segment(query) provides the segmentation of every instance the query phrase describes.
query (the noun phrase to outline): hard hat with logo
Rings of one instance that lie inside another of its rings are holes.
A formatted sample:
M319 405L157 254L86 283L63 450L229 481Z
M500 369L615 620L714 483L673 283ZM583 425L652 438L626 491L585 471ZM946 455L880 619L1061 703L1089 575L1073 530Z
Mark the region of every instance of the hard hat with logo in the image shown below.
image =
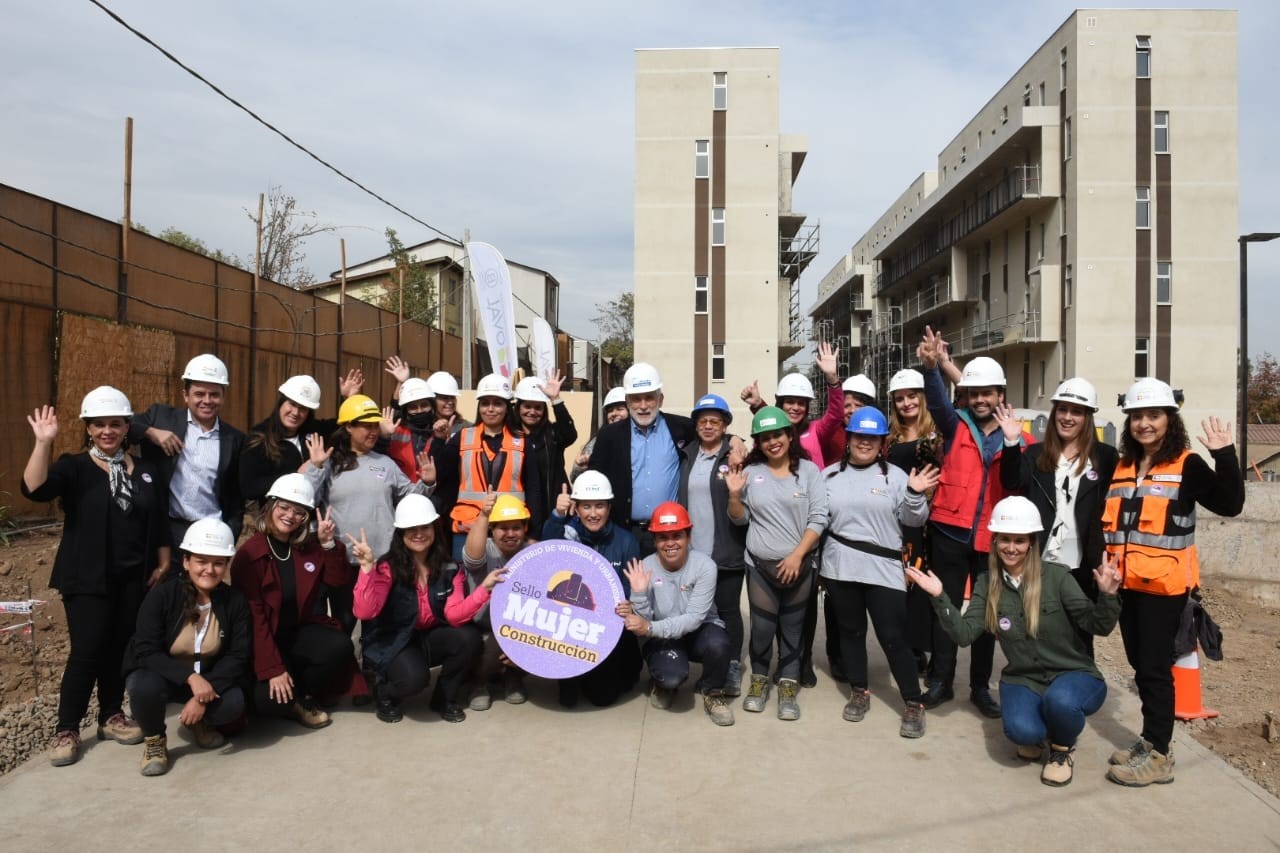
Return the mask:
M229 526L218 518L204 518L196 521L189 526L179 547L184 552L203 556L230 557L235 555L235 538Z
M775 398L794 397L813 399L815 395L812 385L807 377L799 373L788 373L779 380L775 394Z
M383 420L382 414L376 402L366 395L358 394L347 398L340 406L337 420L338 424L359 423L377 423Z
M765 406L756 413L752 420L751 431L752 436L791 428L792 424L786 413L776 406Z
M1091 382L1079 377L1074 377L1066 380L1061 383L1051 398L1052 401L1076 404L1096 412L1099 410L1096 388Z
M315 502L315 495L314 488L304 475L299 473L290 473L281 476L275 480L267 492L266 497L284 500L314 510Z
M980 356L973 359L966 364L957 387L969 388L976 387L1005 387L1006 379L1004 371L1000 364L992 358L984 356Z
M663 387L659 373L653 365L643 362L636 362L625 371L623 383L623 390L626 395L647 393L660 391Z
M402 407L413 403L431 399L435 396L427 381L420 378L412 377L403 382L400 389L399 402Z
M1121 409L1126 412L1146 408L1161 408L1177 410L1180 405L1177 392L1168 384L1154 377L1145 377L1134 382L1126 392L1121 402Z
M434 395L454 397L458 396L460 390L456 379L450 373L443 371L438 371L431 374L427 379L427 383Z
M491 523L527 520L532 516L526 505L521 499L509 494L498 496L487 520Z
M883 413L875 407L865 405L854 412L846 429L849 434L876 436L884 436L889 434L887 421Z
M537 402L550 405L550 399L543 390L541 380L535 377L526 377L517 384L514 395L517 400L528 402Z
M691 413L691 418L696 421L703 412L714 412L722 416L726 425L732 423L732 413L728 403L720 395L708 394L698 399Z
M398 529L404 529L433 524L440 516L430 499L423 495L417 494L408 494L396 506L394 517L394 527Z
M321 397L321 389L317 382L310 375L298 375L289 378L279 386L278 391L285 397L295 403L311 409L318 409Z
M124 393L113 387L104 385L95 388L86 394L82 401L80 417L86 419L113 417L131 418L133 414L130 402Z
M191 359L187 364L181 378L186 381L194 381L229 386L229 375L228 370L224 362L213 354L201 354Z
M509 401L511 397L511 388L509 382L499 374L493 373L483 376L479 381L476 388L476 396L477 400L484 397L494 397Z
M923 374L916 370L907 368L899 371L889 381L888 390L890 394L900 390L923 390L925 386Z
M845 380L842 385L842 389L844 393L860 395L870 400L876 400L876 391L874 382L864 374L858 374Z
M608 501L613 499L614 495L610 481L601 471L588 470L579 475L574 481L570 497L576 501Z
M673 501L667 501L658 505L653 512L648 529L652 533L675 532L692 529L692 523L686 509L678 503Z
M618 386L609 389L604 399L602 406L602 410L607 410L613 406L626 403L626 393L622 387Z
M988 526L989 531L993 533L1018 534L1033 534L1043 530L1043 524L1039 511L1029 499L1021 496L1010 496L997 503L992 512Z

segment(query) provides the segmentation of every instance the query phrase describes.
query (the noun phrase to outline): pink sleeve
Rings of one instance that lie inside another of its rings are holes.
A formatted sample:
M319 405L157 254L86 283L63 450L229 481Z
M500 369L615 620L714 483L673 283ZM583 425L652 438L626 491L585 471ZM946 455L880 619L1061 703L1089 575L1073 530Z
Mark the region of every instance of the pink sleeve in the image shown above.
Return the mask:
M824 454L820 468L839 459L844 451L844 442L843 435L845 427L844 416L844 393L840 385L829 386L827 390L827 408L823 415L812 427Z
M353 613L356 618L363 620L376 618L385 604L392 584L389 564L382 562L377 565L372 572L359 571L354 590Z
M460 570L455 574L453 591L445 605L445 619L452 627L459 627L471 621L476 615L490 600L490 591L482 585L478 585L470 595L465 594L464 572Z

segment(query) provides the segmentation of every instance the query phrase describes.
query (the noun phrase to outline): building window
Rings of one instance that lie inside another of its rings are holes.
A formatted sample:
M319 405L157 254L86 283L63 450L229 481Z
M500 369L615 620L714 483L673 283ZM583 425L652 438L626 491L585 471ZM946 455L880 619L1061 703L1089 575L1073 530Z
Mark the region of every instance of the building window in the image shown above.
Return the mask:
M1160 261L1157 265L1156 288L1156 301L1158 305L1172 305L1172 262Z
M1136 76L1139 78L1149 78L1151 74L1151 40L1149 36L1136 36Z
M1046 247L1047 226L1045 223L1041 222L1039 226L1039 251L1038 258L1042 263L1045 257Z
M695 143L695 178L702 179L709 178L710 168L710 144L708 140L697 140Z
M712 348L711 371L711 379L714 381L725 381L725 344L714 344Z
M695 313L702 314L706 314L708 310L708 300L709 296L708 287L708 277L704 275L695 276Z
M1023 99L1022 103L1025 108L1031 106L1031 101L1032 97L1031 90L1031 83L1026 83L1024 87Z
M1039 397L1043 397L1045 393L1047 380L1047 363L1044 359L1039 362L1039 383L1037 395Z
M1060 50L1060 90L1065 90L1067 86L1068 62L1068 51L1065 47Z
M1154 154L1168 154L1170 144L1169 111L1155 111L1154 116Z
M1001 107L1001 119L1000 117L1001 124L1006 124L1008 121L1008 109L1007 105Z
M1065 264L1063 283L1064 291L1064 307L1069 308L1073 306L1073 268L1071 264Z
M725 246L725 208L712 208L712 246Z
M727 110L728 95L727 72L713 72L713 110Z
M967 156L967 150L966 146L962 146L960 158L960 163L962 164L966 162Z
M1134 375L1139 378L1149 376L1148 362L1149 354L1149 339L1144 337L1136 339L1135 350Z
M1038 105L1043 106L1046 104L1046 85L1044 81L1040 81L1038 88Z
M1150 187L1136 187L1136 227L1140 229L1146 229L1150 227Z
M1072 137L1072 118L1066 117L1063 123L1063 150L1064 160L1069 160L1072 155L1073 140Z

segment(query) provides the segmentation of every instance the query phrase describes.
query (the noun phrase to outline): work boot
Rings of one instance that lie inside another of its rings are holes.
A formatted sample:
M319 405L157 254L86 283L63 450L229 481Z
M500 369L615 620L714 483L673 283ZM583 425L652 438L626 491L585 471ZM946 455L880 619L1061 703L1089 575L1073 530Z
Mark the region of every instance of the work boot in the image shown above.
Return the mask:
M752 674L747 694L743 702L743 708L746 711L755 713L764 712L771 688L768 676Z
M114 714L105 721L99 724L97 730L97 737L99 741L112 740L125 745L134 745L143 742L143 734L141 729L134 720L130 718L121 711Z
M225 743L225 737L203 719L186 727L191 733L197 745L203 749L216 749L222 747Z
M81 741L78 732L68 730L57 733L52 742L49 755L51 766L64 766L72 764L78 760Z
M723 694L727 697L733 698L741 695L742 668L739 661L735 660L730 662L728 673L723 690Z
M1000 707L993 697L989 689L985 688L971 689L970 701L980 712L983 716L993 719L997 719L1001 717L1002 713Z
M524 704L527 700L527 694L524 682L523 673L518 670L508 669L504 676L504 699L509 704Z
M931 681L920 700L926 709L933 709L948 701L954 700L954 692L951 683L942 681Z
M734 716L726 695L721 691L704 694L704 707L712 722L719 726L732 726L734 722Z
M800 684L796 679L782 678L778 684L778 699L777 716L779 720L788 721L794 721L800 719L801 713L797 698Z
M900 728L900 736L906 738L921 738L926 732L926 712L924 706L918 702L907 702L902 717Z
M1017 745L1017 757L1025 761L1032 762L1040 761L1043 755L1043 746L1039 744L1031 745Z
M654 680L651 684L650 705L658 710L665 710L670 708L676 692L674 688L663 687Z
M849 701L844 707L842 714L844 720L851 722L859 722L863 720L869 709L869 703L870 697L869 690L865 688L853 687Z
M1145 752L1149 751L1151 747L1150 743L1141 738L1128 748L1113 752L1109 758L1109 765L1124 765L1128 763Z
M1115 783L1131 787L1144 787L1150 784L1167 784L1174 781L1174 759L1170 750L1169 754L1160 753L1153 748L1149 748L1125 764L1112 766L1107 773L1107 778Z
M1061 787L1071 783L1073 772L1073 748L1051 745L1048 760L1042 769L1041 778L1042 783L1049 786Z
M165 734L144 737L145 743L140 765L141 776L159 776L167 773L169 766L167 747L167 738Z
M492 705L492 693L489 685L485 684L475 688L470 698L469 705L470 710L481 712L489 710Z
M311 729L319 729L330 725L332 719L328 713L316 707L309 702L305 702L295 699L290 709L291 716L304 727Z
M395 723L403 720L403 713L400 706L400 699L387 696L380 696L377 698L375 712L378 719L386 723Z

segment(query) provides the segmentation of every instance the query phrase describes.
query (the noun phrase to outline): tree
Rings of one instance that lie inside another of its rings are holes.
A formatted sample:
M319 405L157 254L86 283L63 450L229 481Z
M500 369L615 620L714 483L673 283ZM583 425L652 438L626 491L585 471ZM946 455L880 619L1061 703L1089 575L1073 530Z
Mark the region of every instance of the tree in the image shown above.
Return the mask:
M295 198L278 185L271 185L267 191L262 230L260 277L296 288L300 288L315 282L315 277L306 266L305 241L316 234L335 231L337 226L318 222L316 212L299 209ZM256 228L258 221L256 213L246 208L246 212Z
M439 326L436 277L428 272L423 266L415 264L393 227L385 230L389 254L396 266L389 272L389 279L379 302L381 307L394 313L399 311L401 304L401 275L403 275L403 317L431 327Z
M1250 360L1248 392L1250 423L1259 423L1276 424L1280 423L1280 363L1268 352Z
M597 314L592 319L604 337L600 347L601 356L611 360L614 371L625 371L634 361L634 293L629 291L621 294L618 298L596 303Z
M169 226L154 236L171 244L202 255L219 262L235 266L242 266L241 260L234 254L226 253L219 249L210 249L202 240L174 227ZM152 235L150 230L145 226L137 222L131 224L131 228L144 234Z

